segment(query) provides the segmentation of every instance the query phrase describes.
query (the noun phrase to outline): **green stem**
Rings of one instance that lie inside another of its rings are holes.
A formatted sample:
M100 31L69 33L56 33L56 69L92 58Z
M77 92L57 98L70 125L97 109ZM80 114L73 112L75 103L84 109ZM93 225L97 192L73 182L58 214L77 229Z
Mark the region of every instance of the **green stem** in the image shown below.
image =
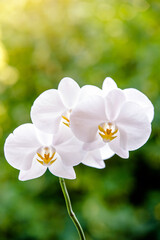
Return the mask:
M74 212L73 211L69 195L67 189L65 182L63 178L59 178L59 180L63 194L65 199L67 210L69 215L76 227L79 234L80 240L85 240L85 236L82 228Z

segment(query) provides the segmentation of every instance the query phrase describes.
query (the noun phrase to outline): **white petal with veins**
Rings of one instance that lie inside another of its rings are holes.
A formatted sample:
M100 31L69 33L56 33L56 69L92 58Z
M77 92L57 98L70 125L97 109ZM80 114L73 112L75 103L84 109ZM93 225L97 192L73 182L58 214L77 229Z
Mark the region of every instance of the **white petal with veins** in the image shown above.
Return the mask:
M112 90L117 88L117 85L113 79L109 77L105 78L105 80L103 82L102 88L103 92L104 97L105 96Z
M117 116L118 115L123 104L125 103L126 99L125 95L122 90L117 88L118 89L111 90L108 94L104 99L105 99L105 103L106 109L105 107L106 113L106 115L109 122L114 122Z
M131 88L123 90L125 95L126 95L126 97L128 101L132 101L138 104L143 107L144 112L148 117L149 121L152 122L154 115L154 109L153 105L149 99L148 99L146 95L143 94L143 93L136 89Z
M121 139L117 138L115 139L109 143L108 143L110 148L112 148L110 149L116 153L114 154L116 154L122 158L128 158L129 156L129 151L127 149L123 149L120 145L120 140Z
M74 137L74 135L70 128L61 123L58 131L57 134L54 135L54 137L52 137L52 145L53 145L57 146L62 144L66 142L70 139Z
M107 144L105 143L104 143L99 135L97 133L97 137L94 141L90 142L85 142L83 145L83 149L86 151L92 151L92 150L101 148Z
M128 150L135 150L139 148L143 145L145 144L145 143L148 139L151 133L151 125L148 118L144 113L142 107L141 107L137 104L133 102L126 102L122 107L122 108L118 117L117 118L117 125L119 129L123 129L127 137L127 146Z
M35 132L38 139L40 143L44 146L50 146L52 143L53 138L53 134L45 133L46 132L39 130L41 129L37 129L35 126Z
M112 151L108 144L106 144L101 148L99 149L101 156L102 159L105 160L111 158L115 153L116 152Z
M61 125L61 127L57 135L53 139L53 144L55 147L60 156L63 163L68 166L74 166L80 163L82 160L85 154L85 153L82 149L82 142L77 139L73 134L71 130L71 129L64 125Z
M96 95L88 98L84 101L79 102L79 103L73 111L71 117L71 121L70 125L72 130L76 137L80 139L82 141L87 142L94 141L96 137L99 122L103 122L106 120L105 107L103 98L100 96L96 96Z
M94 95L98 95L102 96L102 90L99 88L95 86L91 85L86 85L82 87L80 93L80 100L82 100L90 96Z
M9 164L15 168L19 169L23 169L25 170L31 167L32 161L35 154L35 150L39 147L39 142L35 133L35 129L33 125L31 124L23 124L14 130L13 134L10 134L7 138L5 142L4 148L4 152L6 159L9 163Z
M101 169L105 167L105 164L101 156L101 154L99 150L92 150L94 151L90 151L86 153L85 157L82 162L85 165L92 167Z
M58 90L60 94L64 104L68 109L72 109L73 107L76 103L78 99L80 91L80 88L78 84L72 79L68 77L66 77L62 79L59 84L58 89Z
M31 109L31 118L36 127L43 131L47 133L55 133L58 131L60 122L61 122L61 117L64 112L65 112L66 108L64 105L64 103L62 101L59 93L58 90L52 89L51 89L42 93L35 101Z
M49 167L49 171L56 176L69 179L75 179L76 177L75 171L74 170L72 166L68 166L64 165L60 157L60 155L55 162L50 166Z
M35 156L32 162L32 164L31 168L25 171L26 170L20 170L19 176L19 180L24 181L29 180L40 177L41 176L46 172L47 169L48 168L42 165L36 160L36 156Z

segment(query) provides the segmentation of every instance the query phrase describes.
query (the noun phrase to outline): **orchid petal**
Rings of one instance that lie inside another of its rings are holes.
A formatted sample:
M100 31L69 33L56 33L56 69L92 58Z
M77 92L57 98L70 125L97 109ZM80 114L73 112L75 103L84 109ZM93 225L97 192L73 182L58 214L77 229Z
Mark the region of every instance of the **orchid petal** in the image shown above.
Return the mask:
M61 159L65 165L70 165L74 166L78 164L82 161L83 158L85 153L82 149L82 142L77 139L73 134L73 133L70 128L66 126L63 124L62 123L58 132L54 137L53 135L53 142L52 144L55 148L58 153L61 157Z
M40 144L37 138L33 124L23 124L14 130L13 134L10 134L6 140L4 147L4 151L6 159L10 165L17 169L21 169L26 170L31 167L32 161L36 151Z
M74 137L73 138L65 142L64 143L57 146L56 145L56 150L61 157L62 162L66 165L69 166L74 166L80 163L82 160L85 154L85 153L82 149L82 144L79 140Z
M60 97L60 95L58 91L54 89L50 89L42 93L35 101L31 109L31 118L36 127L43 131L47 132L48 133L56 133L58 130L61 119L62 114L64 113L66 109Z
M103 145L103 147L99 149L101 156L102 159L105 160L110 158L115 154L111 149L107 143L106 143L104 147Z
M113 152L122 158L128 158L129 156L129 154L128 149L126 149L122 148L120 139L120 135L118 135L115 139L108 143L109 146Z
M113 79L109 77L106 77L108 78L104 78L106 79L104 80L102 85L103 95L105 96L112 90L117 88L117 85Z
M131 89L127 89L123 90L125 94L128 101L132 101L138 104L143 107L145 113L148 117L149 121L152 122L154 115L154 109L153 105L149 99L141 92L139 90L130 88Z
M125 95L122 90L121 90L117 88L118 89L115 89L109 92L107 96L105 97L106 113L107 117L109 122L114 122L116 118L119 113L122 106L126 100Z
M87 152L82 162L85 165L92 167L101 169L105 167L105 165L104 161L103 161L99 150L95 150Z
M93 85L86 85L82 87L80 91L80 100L82 100L86 98L87 97L94 95L100 95L101 97L102 93L102 90L99 88Z
M59 127L59 129L57 133L58 134L52 135L52 145L56 146L62 144L70 139L74 137L74 135L70 128L65 125L62 122Z
M46 133L35 127L35 131L38 139L42 146L50 146L52 144L53 138L53 134L50 134Z
M148 119L141 106L133 102L126 102L122 107L119 115L117 118L117 127L121 130L126 133L127 137L127 146L128 150L135 150L139 148L146 143L151 133L151 125Z
M60 82L58 88L58 92L59 90L62 99L65 106L70 109L74 106L77 101L78 97L79 97L80 89L79 85L72 79L68 77L63 78Z
M95 140L91 142L87 142L83 144L83 149L86 151L92 151L92 150L101 148L107 144L102 140L102 139L99 135Z
M63 164L63 163L60 156L59 155L58 153L57 155L57 160L50 166L49 167L49 171L54 175L58 177L60 177L70 179L75 179L76 177L75 171L74 170L72 166L69 167Z
M79 102L79 103L72 112L70 120L71 124L70 125L72 130L76 137L85 142L90 142L95 140L98 128L98 125L106 121L105 108L104 101L102 97L100 96L90 96L87 100Z
M19 176L19 180L24 181L34 179L39 177L43 175L47 169L47 167L40 164L36 159L36 154L33 160L31 168L27 170L20 170Z

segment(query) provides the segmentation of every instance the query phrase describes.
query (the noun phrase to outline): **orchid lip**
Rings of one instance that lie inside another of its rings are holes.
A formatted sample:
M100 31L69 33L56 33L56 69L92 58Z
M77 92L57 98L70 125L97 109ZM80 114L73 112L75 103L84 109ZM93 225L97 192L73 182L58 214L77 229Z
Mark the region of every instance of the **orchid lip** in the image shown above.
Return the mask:
M107 123L103 123L98 126L99 131L99 135L101 136L104 142L109 142L113 140L117 137L116 133L118 132L118 128L117 127L114 123L109 122Z
M54 157L56 153L56 152L55 148L51 147L40 147L42 148L38 149L37 154L38 158L36 160L44 166L49 166L53 164L57 159L58 158L54 158Z

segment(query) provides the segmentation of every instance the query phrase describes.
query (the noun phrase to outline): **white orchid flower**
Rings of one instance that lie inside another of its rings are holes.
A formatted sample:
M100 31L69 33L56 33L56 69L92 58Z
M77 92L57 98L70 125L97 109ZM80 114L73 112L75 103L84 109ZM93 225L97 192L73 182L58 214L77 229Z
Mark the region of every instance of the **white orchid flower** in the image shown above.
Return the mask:
M81 162L84 157L85 152L81 150L81 146L78 141L73 135L69 128L68 129L65 125L61 127L59 132L55 135L47 134L38 130L33 124L28 123L20 126L14 130L13 134L10 134L6 140L4 147L4 151L6 159L10 165L15 168L20 170L19 179L23 181L39 177L44 174L47 169L48 168L51 173L56 176L64 178L73 179L76 177L73 167Z
M119 89L115 83L111 78L106 78L103 84L102 92L97 94L96 95L92 94L87 98L83 101L79 102L72 112L70 120L70 125L72 130L76 137L85 142L84 147L85 150L91 150L105 146L106 144L109 145L110 149L118 155L123 158L129 158L129 151L137 149L144 145L148 139L150 135L151 131L151 122L153 118L154 113L154 109L152 104L147 97L136 89L129 89L123 90Z
M61 122L62 122L67 126L69 127L70 123L70 115L79 98L80 93L80 89L79 85L72 79L67 77L61 80L58 86L58 90L54 89L51 89L44 92L36 99L32 107L31 112L31 117L32 121L36 126L36 127L45 132L50 133L56 133L58 130Z

